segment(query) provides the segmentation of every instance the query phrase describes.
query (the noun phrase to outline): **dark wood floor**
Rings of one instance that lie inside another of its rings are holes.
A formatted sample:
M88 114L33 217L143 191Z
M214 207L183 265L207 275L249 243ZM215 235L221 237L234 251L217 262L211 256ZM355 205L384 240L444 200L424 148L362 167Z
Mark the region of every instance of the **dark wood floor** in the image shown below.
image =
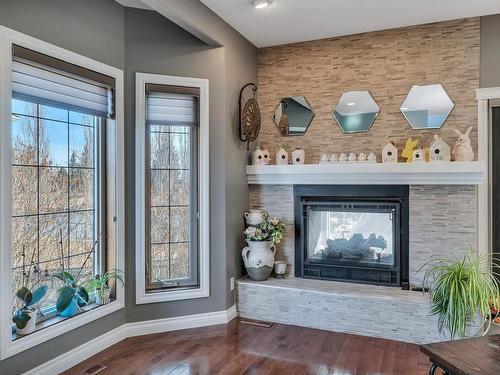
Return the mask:
M256 374L260 375L275 374L297 375L312 374L358 375L365 374L402 374L406 375L427 374L429 363L427 357L418 351L418 346L399 342L278 324L270 328L266 328L244 325L236 319L227 325L223 325L129 338L113 346L69 370L63 374L89 374L84 371L94 365L107 366L99 375L146 375L237 374Z

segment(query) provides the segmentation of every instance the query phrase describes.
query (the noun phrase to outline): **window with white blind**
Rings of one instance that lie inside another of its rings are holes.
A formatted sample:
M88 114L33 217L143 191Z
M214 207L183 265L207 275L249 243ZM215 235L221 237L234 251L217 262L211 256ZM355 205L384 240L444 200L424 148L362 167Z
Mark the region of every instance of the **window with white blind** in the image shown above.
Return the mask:
M208 161L207 82L203 80L143 74L137 73L137 166L136 175L138 186L137 192L138 216L138 272L137 301L142 303L207 296L208 254L207 231L206 223L208 186L206 165Z
M112 269L123 269L123 243L122 192L116 188L123 185L122 144L122 116L115 109L122 109L123 72L119 70L5 28L0 27L0 117L5 125L0 128L0 199L1 311L0 355L3 359L119 309L124 306L123 287L111 281L111 303L100 306L96 304L94 295L90 293L84 304L81 299L78 308L64 319L58 316L61 311L56 311L56 301L62 284L53 275L65 271L77 279L77 285L87 286L86 282ZM37 312L35 330L25 336L13 334L12 315L21 305L15 293L23 287L33 290L42 285L49 288L43 299L34 306Z

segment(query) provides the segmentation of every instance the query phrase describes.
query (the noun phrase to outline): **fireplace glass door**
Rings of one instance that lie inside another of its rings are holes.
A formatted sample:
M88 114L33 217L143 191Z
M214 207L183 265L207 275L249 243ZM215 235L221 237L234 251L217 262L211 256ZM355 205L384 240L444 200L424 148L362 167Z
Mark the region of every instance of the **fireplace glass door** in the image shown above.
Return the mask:
M353 281L361 281L384 284L398 284L399 280L391 280L398 274L397 270L399 262L399 234L399 204L392 202L314 202L308 201L303 207L305 229L304 244L304 262L305 270L311 273L307 276ZM391 270L397 272L393 276ZM316 276L315 272L322 272Z

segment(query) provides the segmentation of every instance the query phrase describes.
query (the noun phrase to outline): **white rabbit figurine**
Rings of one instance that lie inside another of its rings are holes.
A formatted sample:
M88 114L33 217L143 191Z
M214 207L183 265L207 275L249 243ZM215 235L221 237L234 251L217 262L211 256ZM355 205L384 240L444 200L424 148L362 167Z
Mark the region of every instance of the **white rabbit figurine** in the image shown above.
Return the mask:
M454 161L472 161L474 158L474 153L470 143L472 142L469 137L472 127L469 127L463 135L459 130L455 129L455 131L459 136L453 148L452 154Z

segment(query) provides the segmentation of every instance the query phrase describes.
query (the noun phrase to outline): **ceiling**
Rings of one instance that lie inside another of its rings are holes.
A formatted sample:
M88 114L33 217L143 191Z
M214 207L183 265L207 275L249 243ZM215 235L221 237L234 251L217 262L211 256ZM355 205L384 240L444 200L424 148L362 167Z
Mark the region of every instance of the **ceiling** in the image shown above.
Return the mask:
M131 7L143 9L151 9L145 4L141 2L143 1L137 0L115 0L122 5L127 7Z
M263 47L324 38L428 23L469 17L500 13L500 0L274 0L271 6L263 9L254 9L250 4L250 0L200 0L206 5L258 47Z

